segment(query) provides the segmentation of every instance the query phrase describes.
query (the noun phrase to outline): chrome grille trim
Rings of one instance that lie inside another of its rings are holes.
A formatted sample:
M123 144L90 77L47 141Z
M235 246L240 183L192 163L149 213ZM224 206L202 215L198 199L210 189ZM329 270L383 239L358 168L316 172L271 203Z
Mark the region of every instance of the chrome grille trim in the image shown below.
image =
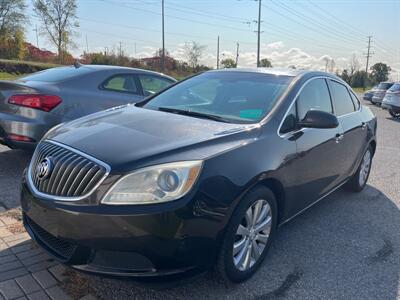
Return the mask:
M46 140L41 142L37 147L28 168L27 176L27 182L29 187L34 194L39 197L58 201L76 201L81 200L91 195L101 184L107 178L112 168L107 164L83 152L58 142L51 140ZM43 181L38 180L33 169L39 162L45 158L50 151L52 156L62 156L54 165L53 173L57 176L51 176L49 180ZM67 162L74 162L76 163L68 175L66 171L72 166ZM89 189L91 183L98 181L93 187ZM73 195L65 196L65 194L69 195L74 191ZM83 176L79 182L76 180ZM106 172L101 172L103 167ZM42 147L39 153L39 145ZM61 194L63 195L56 195L53 193Z

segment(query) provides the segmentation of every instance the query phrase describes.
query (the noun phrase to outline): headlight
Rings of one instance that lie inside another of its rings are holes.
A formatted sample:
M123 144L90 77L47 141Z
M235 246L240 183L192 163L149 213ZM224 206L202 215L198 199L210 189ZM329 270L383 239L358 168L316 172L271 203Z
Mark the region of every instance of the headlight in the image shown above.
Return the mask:
M201 170L202 161L184 161L152 166L137 170L132 173L125 176L115 183L102 200L102 203L118 205L127 204L155 204L175 200L187 194L194 184Z

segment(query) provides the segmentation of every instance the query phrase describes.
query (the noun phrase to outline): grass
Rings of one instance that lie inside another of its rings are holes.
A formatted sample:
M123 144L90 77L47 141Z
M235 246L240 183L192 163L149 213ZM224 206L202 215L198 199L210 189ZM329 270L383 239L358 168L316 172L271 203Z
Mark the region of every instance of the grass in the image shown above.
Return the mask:
M359 93L364 93L366 91L371 89L373 87L369 86L365 88L360 87L352 88L354 92Z
M4 72L0 72L0 80L12 80L17 78L21 76L22 76L22 74L20 75Z

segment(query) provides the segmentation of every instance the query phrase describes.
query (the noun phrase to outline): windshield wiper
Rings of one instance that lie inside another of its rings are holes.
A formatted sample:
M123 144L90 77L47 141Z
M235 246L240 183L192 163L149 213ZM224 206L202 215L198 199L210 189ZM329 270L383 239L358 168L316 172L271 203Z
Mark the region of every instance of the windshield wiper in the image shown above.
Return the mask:
M226 118L216 115L209 114L188 110L183 110L174 108L166 107L158 107L157 109L160 111L169 112L171 113L194 117L208 119L221 122L232 123L232 121Z

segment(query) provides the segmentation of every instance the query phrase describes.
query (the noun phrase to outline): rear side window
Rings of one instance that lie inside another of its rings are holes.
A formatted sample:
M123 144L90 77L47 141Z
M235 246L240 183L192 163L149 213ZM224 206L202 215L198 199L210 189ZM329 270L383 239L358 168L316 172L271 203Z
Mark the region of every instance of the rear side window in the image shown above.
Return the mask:
M147 96L154 94L163 89L167 87L173 83L172 81L164 78L150 75L138 75L143 91L144 95Z
M120 75L112 76L103 83L102 86L103 89L112 91L130 93L138 94L139 90L137 82L135 75L123 74Z
M297 100L297 105L298 119L303 120L306 114L310 110L318 110L330 113L332 113L332 106L329 91L325 79L315 79L309 82L302 90Z
M335 81L331 81L331 90L335 105L336 110L335 111L337 116L340 116L345 114L350 113L355 111L355 107L353 101L347 88L347 87Z
M77 76L88 74L95 71L92 69L84 66L77 68L73 66L69 66L67 67L61 67L53 68L38 72L32 74L21 78L18 80L25 81L32 81L53 82L57 82L61 81Z

